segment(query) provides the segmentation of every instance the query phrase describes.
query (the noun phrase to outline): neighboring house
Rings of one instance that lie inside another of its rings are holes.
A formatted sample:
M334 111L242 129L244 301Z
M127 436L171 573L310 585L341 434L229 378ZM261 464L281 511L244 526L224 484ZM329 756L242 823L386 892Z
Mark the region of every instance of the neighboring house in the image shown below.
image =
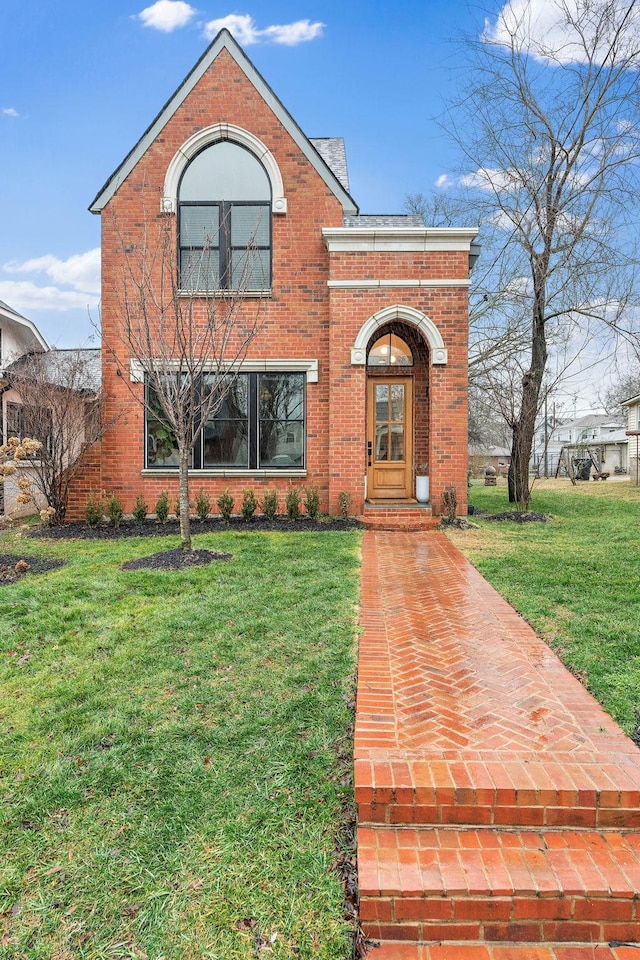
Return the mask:
M5 373L8 366L19 357L28 353L47 350L48 346L44 338L33 323L2 301L0 301L0 395L1 399L0 418L0 442L4 444L10 437L22 435L23 429L22 406L20 395L12 388L10 380ZM16 504L15 497L19 493L14 475L0 484L0 518L6 515L17 516L33 512L33 507L22 507ZM21 471L29 470L27 466L21 467Z
M471 444L469 449L470 457L470 468L474 477L482 477L487 467L493 467L498 475L505 477L508 475L509 468L511 461L511 448L502 446L485 446L481 444Z
M608 414L589 414L582 417L557 425L551 434L547 449L548 470L550 475L566 475L566 462L586 461L591 457L600 471L611 474L628 472L627 452L628 440L621 420ZM591 467L594 472L596 467Z
M21 461L21 471L30 471L33 478L32 491L39 489L42 495L35 498L39 507L49 505L64 516L63 490L74 478L82 463L79 459L92 444L95 437L100 435L101 377L101 349L52 349L45 351L29 352L6 366L4 377L19 401L15 406L16 415L10 435L32 437L42 443L42 450L29 461ZM22 513L33 512L33 504L23 509Z
M628 420L626 434L628 441L629 448L628 453L628 466L630 478L635 485L640 485L640 395L637 395L624 401L621 405L626 408Z
M236 387L204 431L193 453L192 484L215 498L227 487L239 503L244 488L252 487L259 499L267 489L314 486L320 491L322 509L337 512L340 492L349 493L353 512L361 513L365 499L402 502L414 499L416 466L427 464L434 511L439 513L443 488L455 484L461 510L466 507L468 286L476 228L428 228L412 216L361 216L350 194L343 140L338 138L308 139L229 33L223 29L96 197L90 211L102 215L102 279L103 379L109 414L121 414L117 428L104 435L94 469L83 476L83 490L117 492L130 511L139 492L152 507L163 489L175 496L177 484L176 452L156 419L135 402L145 388L144 359L127 350L117 337L124 297L122 279L128 251L140 251L153 224L169 223L179 262L173 277L199 317L207 290L218 284L221 299L241 294L240 310L249 317L260 308L261 328L241 365ZM253 265L243 288L235 281L252 243ZM76 511L81 515L85 505L77 496Z

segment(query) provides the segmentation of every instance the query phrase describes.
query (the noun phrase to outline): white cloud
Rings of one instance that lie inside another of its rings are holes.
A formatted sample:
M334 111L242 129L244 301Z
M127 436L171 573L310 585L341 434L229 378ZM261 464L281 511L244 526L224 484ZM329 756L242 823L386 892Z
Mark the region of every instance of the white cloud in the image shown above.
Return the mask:
M195 15L196 11L191 5L181 0L156 0L158 1L140 12L137 16L142 22L144 26L159 30L168 33L187 25Z
M14 118L19 116L18 112L15 108L11 107L4 107L0 112L5 116Z
M605 16L605 4L586 3L582 0L507 0L494 21L486 20L483 37L486 41L509 46L512 38L536 59L542 62L579 63L586 61L584 44L594 45L596 27L608 23L605 29L601 29L599 38L595 46L595 63L602 63L615 37L615 33L628 10L627 0L614 0L606 6L613 16ZM634 55L640 42L640 9L632 9L626 20L621 42L622 50L629 55ZM637 65L637 54L634 58Z
M73 309L86 309L97 305L99 298L98 294L93 295L71 291L64 291L54 286L40 287L31 281L0 281L0 299L11 304L13 308L20 312L25 313L31 310L44 309L56 311L67 311Z
M440 189L446 189L450 187L455 185L456 180L448 174L443 174L438 177L436 181L435 186Z
M69 286L75 291L79 291L86 300L87 293L99 297L100 289L100 248L95 248L84 253L73 255L66 260L61 260L56 256L49 254L20 263L13 261L5 264L3 268L6 273L13 274L31 274L44 273L57 284L64 286Z
M262 32L264 36L278 44L294 46L302 42L306 42L321 36L324 26L322 22L312 22L308 20L300 20L290 24L269 26Z
M499 168L480 168L460 177L460 184L465 187L492 193L499 193L512 190L517 187L521 178L516 171L503 170Z
M324 24L320 22L312 22L308 20L302 20L283 25L273 25L262 29L258 28L252 16L248 14L230 14L225 17L214 19L206 23L204 29L206 38L210 40L222 29L226 28L242 45L246 46L262 42L270 42L292 46L312 40L322 35Z

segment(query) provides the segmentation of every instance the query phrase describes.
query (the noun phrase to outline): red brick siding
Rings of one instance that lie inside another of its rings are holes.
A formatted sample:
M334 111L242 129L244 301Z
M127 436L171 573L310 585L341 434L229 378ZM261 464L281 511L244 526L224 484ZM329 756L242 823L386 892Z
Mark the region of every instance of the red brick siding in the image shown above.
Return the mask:
M454 482L462 509L466 498L467 293L465 288L328 289L327 279L418 279L465 278L469 272L467 253L342 253L329 255L322 239L322 227L341 227L343 208L232 58L223 50L121 185L103 211L102 262L103 381L106 394L105 418L118 415L118 424L102 439L100 465L93 463L74 487L74 516L84 511L83 497L97 487L122 498L126 512L131 510L137 493L143 493L151 507L164 488L174 497L178 479L144 476L144 412L131 393L140 398L143 386L129 383L130 358L117 333L124 299L122 281L125 252L132 258L151 245L168 221L159 214L166 170L179 147L199 129L225 121L251 131L273 152L282 175L289 213L272 217L272 296L244 301L238 316L252 322L259 310L261 330L249 349L249 358L318 358L320 381L307 387L307 480L245 477L231 478L193 476L192 491L202 488L215 499L226 486L240 503L243 488L252 487L259 498L266 489L277 488L283 497L289 486L315 485L320 490L323 509L337 510L339 492L349 492L355 512L362 510L365 463L366 367L351 365L350 352L361 325L378 310L398 302L422 311L438 325L450 355L447 367L426 366L426 348L420 347L421 365L415 371L417 392L421 397L416 406L416 460L430 461L432 500L438 509L443 486ZM175 217L170 218L171 229L175 232Z

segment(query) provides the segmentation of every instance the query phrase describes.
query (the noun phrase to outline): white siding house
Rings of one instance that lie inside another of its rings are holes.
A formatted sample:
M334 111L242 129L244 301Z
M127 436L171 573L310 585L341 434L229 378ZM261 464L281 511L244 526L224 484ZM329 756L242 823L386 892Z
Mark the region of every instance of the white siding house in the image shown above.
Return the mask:
M628 438L628 452L629 472L631 481L640 486L640 394L623 401L622 405L627 411L628 422L626 434Z

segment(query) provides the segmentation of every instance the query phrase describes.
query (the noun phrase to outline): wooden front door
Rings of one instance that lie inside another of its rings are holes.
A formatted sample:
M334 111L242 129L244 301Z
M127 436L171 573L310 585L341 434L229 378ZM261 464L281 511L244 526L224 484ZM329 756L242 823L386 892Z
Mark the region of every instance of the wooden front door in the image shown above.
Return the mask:
M367 495L369 500L384 499L408 499L412 497L413 411L413 382L411 378L401 377L370 377L367 382Z

